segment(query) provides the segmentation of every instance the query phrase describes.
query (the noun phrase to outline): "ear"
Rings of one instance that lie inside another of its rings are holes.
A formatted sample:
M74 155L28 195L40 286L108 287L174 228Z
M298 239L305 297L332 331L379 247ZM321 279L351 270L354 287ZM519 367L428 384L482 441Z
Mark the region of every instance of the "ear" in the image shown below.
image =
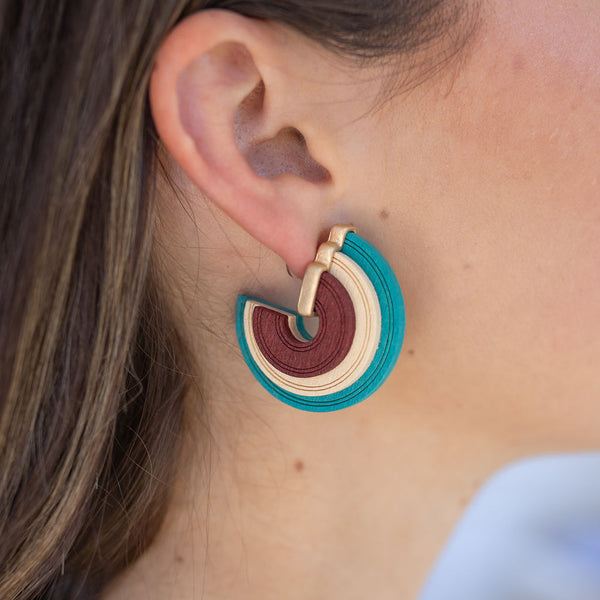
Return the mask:
M186 174L208 198L259 241L280 255L296 275L302 275L307 264L312 261L322 230L329 225L326 213L332 206L333 190L329 170L312 158L302 131L294 120L294 105L300 102L293 66L285 62L295 54L290 46L297 35L271 23L247 18L228 11L208 10L191 15L172 30L158 51L150 86L150 103L155 124L164 145Z

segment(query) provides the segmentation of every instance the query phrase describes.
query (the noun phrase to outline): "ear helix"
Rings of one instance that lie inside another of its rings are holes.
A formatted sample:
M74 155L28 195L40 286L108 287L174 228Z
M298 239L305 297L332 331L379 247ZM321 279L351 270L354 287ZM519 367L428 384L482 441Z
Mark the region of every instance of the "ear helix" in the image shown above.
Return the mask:
M356 233L356 229L349 225L335 225L331 230L328 241L319 246L315 261L306 268L296 313L247 296L238 297L236 313L236 328L242 354L251 371L267 391L286 404L306 411L323 412L338 410L360 402L375 392L391 373L401 349L405 328L405 310L401 289L391 267L375 247ZM315 315L319 317L319 328L313 338L304 326L304 318Z

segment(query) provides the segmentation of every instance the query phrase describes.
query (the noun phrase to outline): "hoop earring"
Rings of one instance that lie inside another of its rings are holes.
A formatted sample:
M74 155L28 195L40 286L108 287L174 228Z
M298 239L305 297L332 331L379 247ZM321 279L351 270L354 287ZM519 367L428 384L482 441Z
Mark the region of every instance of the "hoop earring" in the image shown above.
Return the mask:
M334 411L356 404L374 393L391 373L401 349L405 328L405 310L401 290L395 275L385 259L374 246L356 234L356 229L349 225L335 225L331 230L328 241L320 245L314 262L309 265L304 276L296 313L248 296L239 296L236 311L236 329L242 354L251 371L264 388L281 401L299 409L315 412ZM316 315L319 319L318 332L312 337L306 328L304 318Z

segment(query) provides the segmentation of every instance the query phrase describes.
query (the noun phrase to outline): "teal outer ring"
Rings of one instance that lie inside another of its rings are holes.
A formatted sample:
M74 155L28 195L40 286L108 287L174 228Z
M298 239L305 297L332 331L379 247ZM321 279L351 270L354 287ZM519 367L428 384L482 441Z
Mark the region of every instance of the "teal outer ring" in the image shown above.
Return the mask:
M405 309L402 293L396 277L389 264L379 251L366 240L351 231L346 236L344 244L340 251L356 262L370 279L375 289L379 301L381 313L381 336L378 348L371 364L364 374L350 386L339 392L320 396L307 396L294 394L274 384L259 368L250 353L244 332L243 317L245 306L249 300L262 301L246 296L239 296L236 308L236 330L242 354L252 373L266 390L284 403L302 410L314 412L328 412L342 409L354 405L372 395L385 381L395 366L402 346L405 329ZM300 331L303 336L305 330L300 316L296 316ZM292 312L287 309L281 309L288 313Z

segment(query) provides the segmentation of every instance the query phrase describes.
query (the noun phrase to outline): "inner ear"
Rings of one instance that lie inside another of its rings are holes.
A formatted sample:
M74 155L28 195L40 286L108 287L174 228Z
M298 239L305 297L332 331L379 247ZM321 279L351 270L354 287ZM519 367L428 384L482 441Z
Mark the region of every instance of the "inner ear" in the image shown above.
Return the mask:
M311 156L304 137L298 129L288 127L279 131L275 137L250 145L246 150L245 155L249 165L257 175L269 179L273 179L284 174L292 174L314 183L325 183L331 179L330 173Z
M276 135L267 138L261 137L260 129L264 123L263 119L264 115L265 87L262 79L242 102L236 111L234 119L234 127L237 146L244 155L249 166L259 176L268 179L273 179L284 174L292 174L314 183L324 183L330 181L331 177L327 169L314 160L310 153L305 138L299 130L293 127L282 127Z

